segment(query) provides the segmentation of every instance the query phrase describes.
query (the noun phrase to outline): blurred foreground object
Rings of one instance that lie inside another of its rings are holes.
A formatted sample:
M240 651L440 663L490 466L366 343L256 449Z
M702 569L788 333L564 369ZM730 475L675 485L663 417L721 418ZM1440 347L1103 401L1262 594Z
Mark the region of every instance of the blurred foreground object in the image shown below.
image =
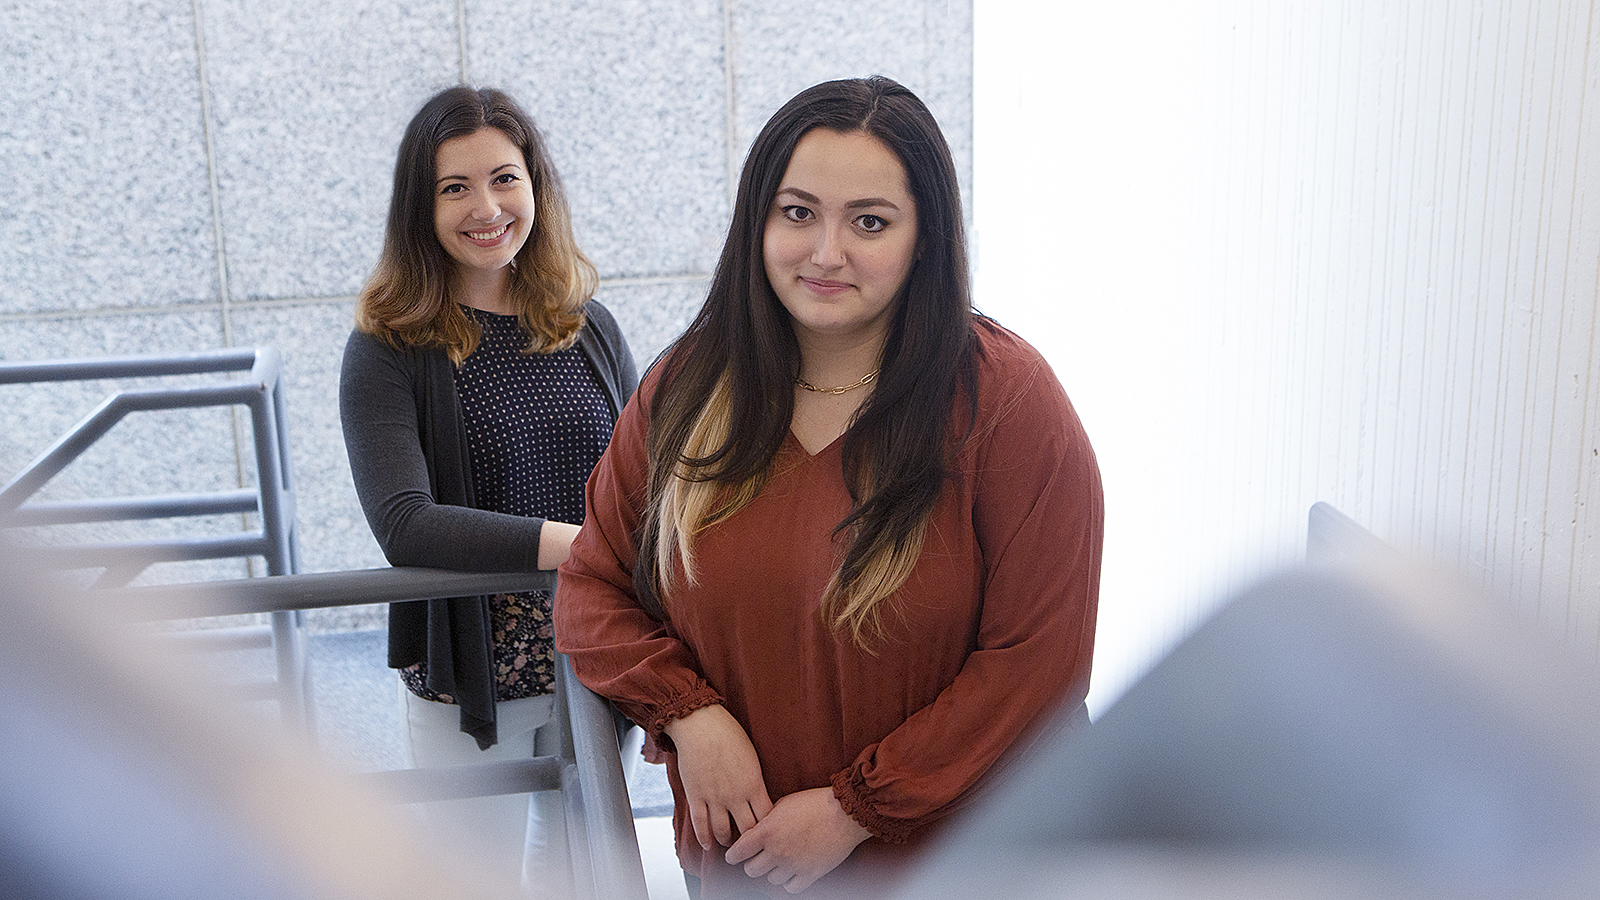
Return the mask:
M246 572L258 556L271 576L300 572L295 490L289 446L286 390L281 353L269 346L176 354L0 362L0 384L51 390L52 405L68 410L105 387L109 393L29 463L0 483L0 526L11 530L11 539L30 544L25 558L34 566L81 571L99 588L118 588L160 570L157 582L171 581L168 565L235 562ZM278 670L269 681L237 686L241 692L277 698L285 723L310 730L314 727L302 611L281 610L270 613L270 624L191 630L185 639L195 648L272 647ZM247 421L255 462L241 471L244 457L232 448ZM228 569L209 568L209 581Z
M203 679L168 659L148 659L127 627L90 614L21 562L15 548L0 540L0 772L0 898L84 898L392 900L399 898L481 898L517 896L514 886L487 885L472 873L470 851L423 847L395 821L395 809L364 793L289 738L201 694Z
M1574 898L1600 895L1600 669L1513 615L1458 590L1452 578L1406 565L1388 554L1349 553L1338 567L1307 568L1275 577L1231 602L1157 665L1093 725L1041 746L929 858L902 897L1109 898Z

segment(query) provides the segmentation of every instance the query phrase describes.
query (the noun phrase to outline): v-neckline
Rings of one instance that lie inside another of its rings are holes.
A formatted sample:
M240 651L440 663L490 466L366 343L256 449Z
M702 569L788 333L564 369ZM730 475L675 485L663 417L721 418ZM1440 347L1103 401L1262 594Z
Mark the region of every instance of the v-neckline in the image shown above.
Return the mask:
M787 440L792 441L796 448L809 460L815 459L826 453L832 448L841 443L848 429L820 448L815 452L809 451L791 426L786 432Z

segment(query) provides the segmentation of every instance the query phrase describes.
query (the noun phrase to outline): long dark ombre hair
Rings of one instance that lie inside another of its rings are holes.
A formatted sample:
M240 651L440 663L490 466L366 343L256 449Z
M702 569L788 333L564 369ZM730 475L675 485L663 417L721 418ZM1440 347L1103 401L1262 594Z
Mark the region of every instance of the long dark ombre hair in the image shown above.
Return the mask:
M926 526L946 479L953 401L963 382L972 405L971 366L973 316L958 180L948 145L930 111L911 91L886 77L823 82L800 93L780 109L759 133L745 162L727 237L706 302L693 323L663 358L664 370L651 406L649 498L633 580L643 607L665 619L678 563L689 580L694 580L693 534L740 509L758 493L790 426L800 352L789 317L764 271L763 238L768 215L796 145L814 128L873 136L896 155L906 172L916 208L918 236L913 264L894 311L874 391L857 412L842 445L844 473L854 506L835 531L848 542L844 557L823 599L823 613L835 630L867 648L882 632L880 605L904 583L920 553Z
M599 283L595 268L576 245L563 189L541 136L530 117L503 90L457 86L444 90L428 100L410 122L399 147L382 254L357 303L357 327L396 345L442 346L458 365L476 348L479 329L448 296L449 276L455 264L437 238L434 216L437 153L442 142L487 128L500 130L521 150L531 182L536 210L529 235L516 257L508 289L512 305L530 339L530 352L550 352L572 345L584 322L582 308Z

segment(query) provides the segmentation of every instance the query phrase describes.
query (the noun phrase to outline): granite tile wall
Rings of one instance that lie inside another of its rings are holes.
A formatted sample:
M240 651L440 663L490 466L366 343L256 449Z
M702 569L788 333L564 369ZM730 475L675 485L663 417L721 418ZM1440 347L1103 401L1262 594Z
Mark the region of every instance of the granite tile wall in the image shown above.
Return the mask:
M0 207L0 360L173 353L232 346L272 345L284 354L304 570L325 571L383 564L354 498L336 414L338 365L356 294L378 253L397 141L416 106L438 89L458 82L505 87L522 101L544 130L569 195L580 242L602 273L599 297L615 311L642 366L684 327L700 303L723 238L738 166L763 120L798 89L827 78L883 72L916 89L939 117L956 152L970 211L972 40L971 0L823 0L802 4L737 0L383 0L250 2L246 0L0 0L0 164L12 180ZM118 443L51 483L51 496L101 496L254 482L248 428L216 412L130 421L115 433ZM0 479L9 480L114 385L0 387ZM219 565L148 575L148 581L235 576L243 567Z

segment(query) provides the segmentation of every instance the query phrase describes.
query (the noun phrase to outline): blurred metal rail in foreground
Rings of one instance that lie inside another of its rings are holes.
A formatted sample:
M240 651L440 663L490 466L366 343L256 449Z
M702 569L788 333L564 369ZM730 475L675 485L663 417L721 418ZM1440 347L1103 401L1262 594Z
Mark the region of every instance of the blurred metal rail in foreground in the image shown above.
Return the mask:
M562 792L577 896L622 900L646 900L647 891L620 759L615 721L609 704L577 681L566 658L559 658L556 719L562 725L560 754L515 762L371 773L363 776L406 803L550 790ZM156 620L284 611L522 591L549 586L550 572L481 573L406 567L277 576L233 581L99 590L82 593L85 602L104 603L133 620Z

